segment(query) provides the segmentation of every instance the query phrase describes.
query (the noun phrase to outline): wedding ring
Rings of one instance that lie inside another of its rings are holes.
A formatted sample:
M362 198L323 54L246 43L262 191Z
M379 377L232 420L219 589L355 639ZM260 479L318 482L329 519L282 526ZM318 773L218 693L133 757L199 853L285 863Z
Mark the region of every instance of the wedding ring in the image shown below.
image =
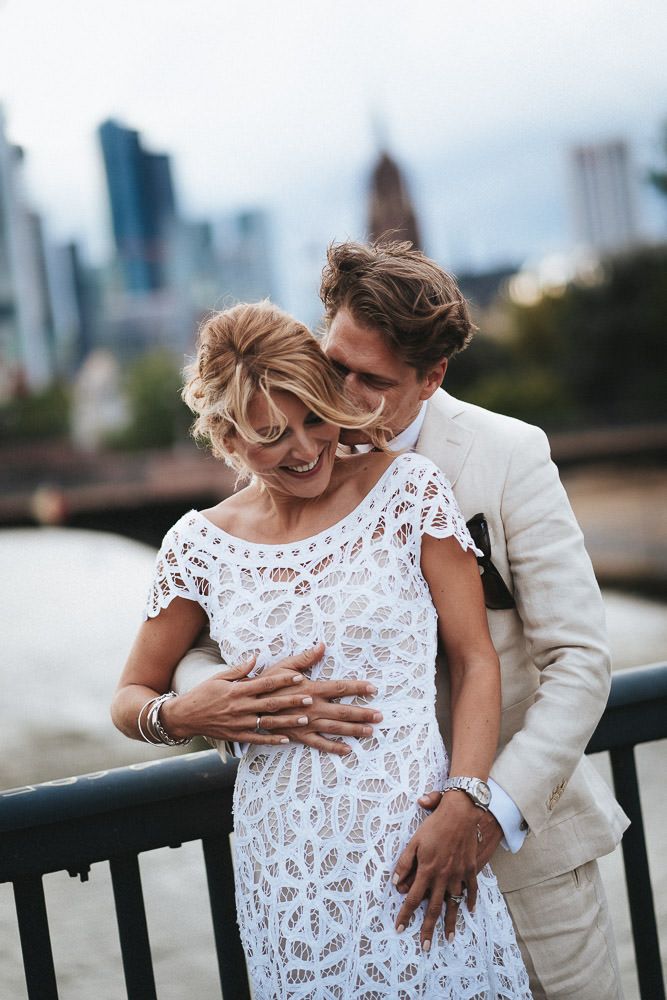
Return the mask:
M478 825L476 828L476 834L478 843L483 843L483 835Z
M463 901L465 897L465 893L459 894L455 894L449 893L449 900L453 902L459 907Z
M256 717L255 733L260 734L262 730L261 729L261 724L260 726L261 719L260 715Z

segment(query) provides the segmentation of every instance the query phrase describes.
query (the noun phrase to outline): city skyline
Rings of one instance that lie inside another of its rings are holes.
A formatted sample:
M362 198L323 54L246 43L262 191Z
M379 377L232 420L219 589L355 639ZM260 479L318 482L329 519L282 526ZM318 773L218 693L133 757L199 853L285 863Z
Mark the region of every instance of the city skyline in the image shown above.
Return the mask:
M328 239L364 236L366 184L377 153L384 144L406 174L422 230L425 249L452 267L473 269L565 248L572 238L568 224L566 161L569 146L621 137L630 142L637 161L637 181L656 153L660 124L667 111L667 85L659 71L661 26L667 26L667 11L655 3L639 0L631 9L617 2L563 3L557 12L537 11L525 0L504 6L502 13L486 0L465 11L420 1L407 12L397 3L360 6L344 0L333 12L317 2L304 11L289 1L277 12L267 3L254 4L252 16L237 3L226 4L224 18L210 0L198 0L183 17L182 4L146 0L130 8L103 0L92 9L78 0L63 0L56 11L38 0L10 1L0 8L0 98L4 101L11 140L26 147L26 176L32 199L58 240L81 239L95 262L109 259L112 240L101 161L93 130L111 115L140 131L149 148L164 149L172 159L178 200L188 218L214 218L233 209L262 207L271 211L280 235L286 304L292 304L303 258L320 256ZM665 230L649 192L643 191L640 227L647 236Z

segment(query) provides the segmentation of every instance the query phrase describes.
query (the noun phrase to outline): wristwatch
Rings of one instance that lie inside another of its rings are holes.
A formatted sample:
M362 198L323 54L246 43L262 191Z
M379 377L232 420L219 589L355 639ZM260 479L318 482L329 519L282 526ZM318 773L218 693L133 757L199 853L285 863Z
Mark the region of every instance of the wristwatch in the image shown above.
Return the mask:
M473 777L462 776L458 776L446 780L441 791L444 793L450 790L460 790L465 792L472 800L475 805L487 812L491 799L491 791L488 784L481 779Z

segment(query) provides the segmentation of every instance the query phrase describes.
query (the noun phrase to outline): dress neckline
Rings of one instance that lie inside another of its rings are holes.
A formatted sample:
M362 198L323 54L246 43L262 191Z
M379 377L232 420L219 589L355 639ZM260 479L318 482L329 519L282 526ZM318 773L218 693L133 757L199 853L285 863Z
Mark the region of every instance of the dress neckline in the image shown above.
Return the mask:
M372 486L356 507L335 522L314 534L299 539L277 543L252 541L230 533L221 528L198 510L192 509L186 517L194 515L205 524L207 528L223 538L232 540L234 544L261 550L292 550L306 543L310 544L319 539L330 535L345 524L350 519L359 515L384 484L385 480L393 473L399 461L412 453L403 452L397 455Z

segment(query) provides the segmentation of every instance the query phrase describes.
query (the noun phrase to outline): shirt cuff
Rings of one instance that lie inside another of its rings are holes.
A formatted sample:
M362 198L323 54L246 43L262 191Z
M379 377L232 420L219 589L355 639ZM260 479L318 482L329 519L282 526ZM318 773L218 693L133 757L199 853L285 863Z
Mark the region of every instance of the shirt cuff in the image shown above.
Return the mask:
M501 844L505 850L515 853L522 847L528 831L528 827L513 799L490 777L488 783L491 793L491 800L489 809L501 827L504 835Z

